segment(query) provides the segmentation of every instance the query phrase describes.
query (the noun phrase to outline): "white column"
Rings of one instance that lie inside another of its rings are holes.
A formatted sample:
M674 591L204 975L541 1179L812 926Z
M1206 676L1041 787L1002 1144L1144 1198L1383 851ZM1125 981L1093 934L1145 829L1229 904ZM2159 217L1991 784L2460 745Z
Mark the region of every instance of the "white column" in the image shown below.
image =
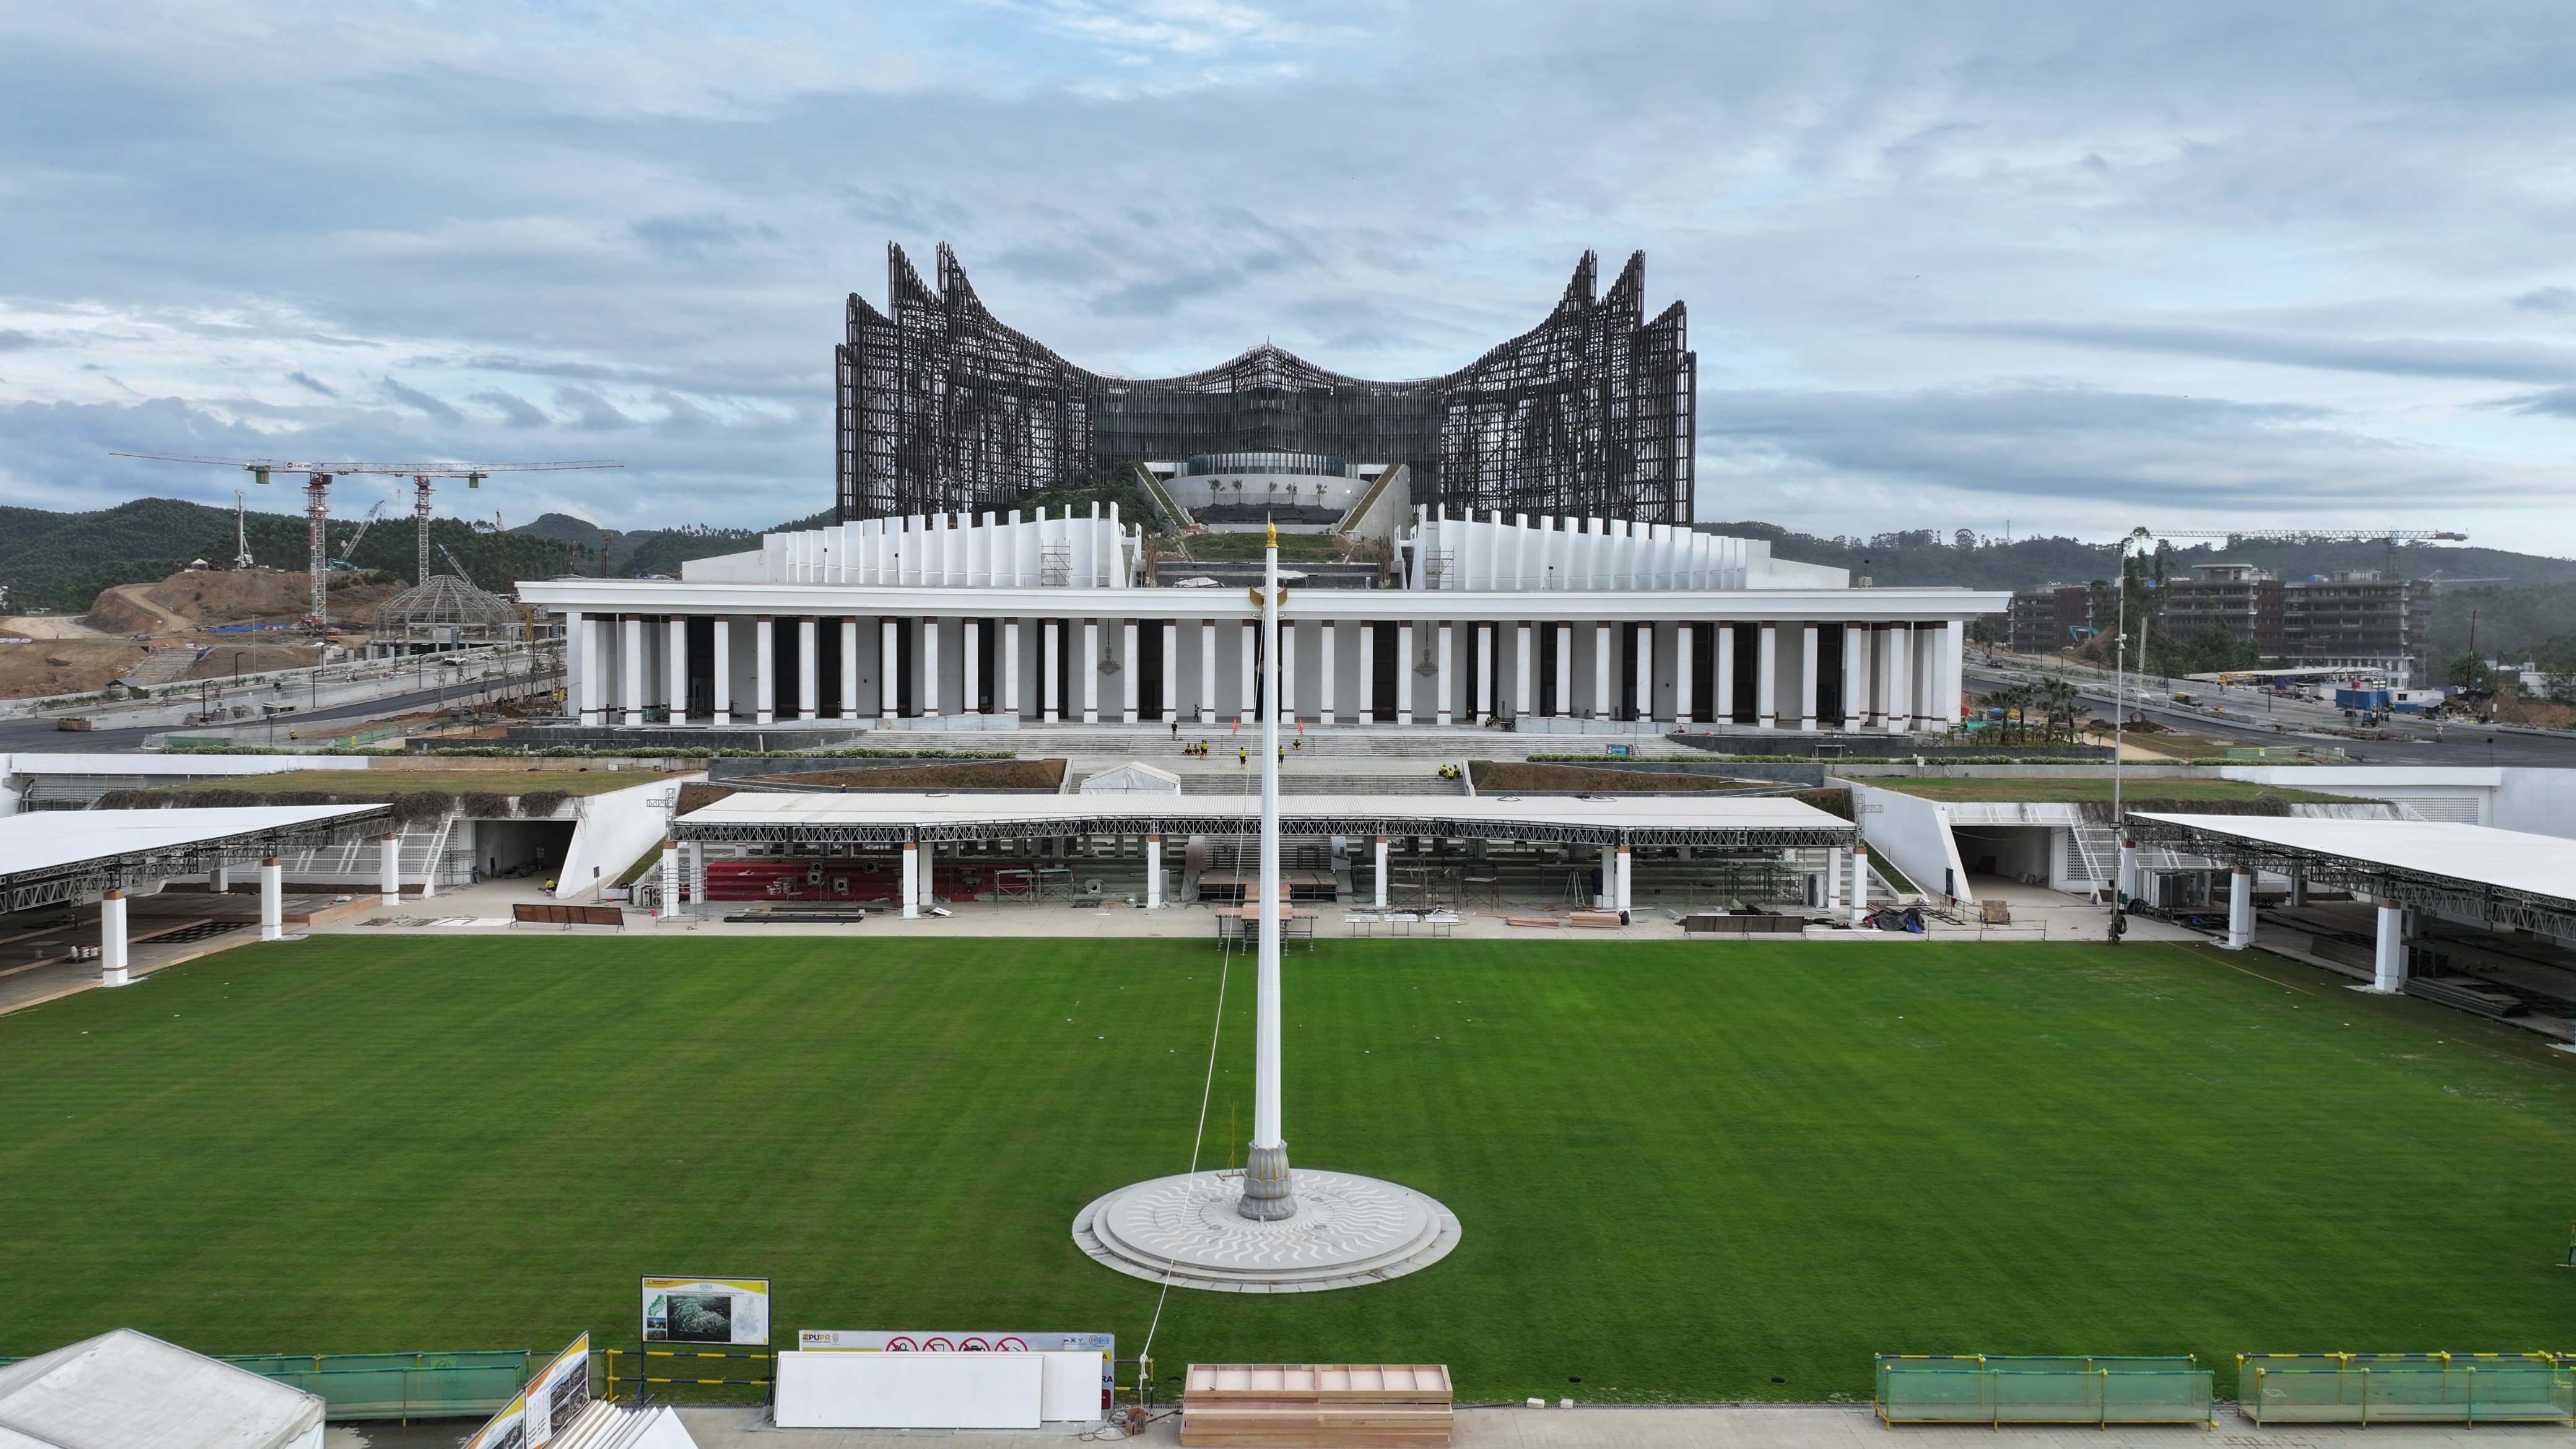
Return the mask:
M711 654L712 712L713 722L720 724L729 723L732 717L731 668L731 642L733 619L729 616L718 615L713 621Z
M1098 700L1100 635L1098 619L1086 619L1083 623L1083 645L1081 671L1083 724L1095 724L1099 722Z
M670 722L676 724L684 721L689 713L688 678L687 620L681 616L668 616L665 625L666 649L665 703L668 709Z
M597 625L594 617L586 614L574 614L567 632L567 646L572 702L579 714L581 724L594 727L603 724L604 672L605 662L598 649Z
M1330 725L1336 722L1336 637L1344 625L1338 621L1326 620L1319 625L1319 682L1318 717L1321 724Z
M920 915L921 894L918 867L920 852L916 842L906 841L901 869L901 916L905 919L917 919Z
M1277 661L1279 705L1282 721L1295 721L1300 717L1296 693L1296 625L1282 618L1277 631L1279 656Z
M2402 991L2407 979L2407 962L2404 932L2404 910L2397 900L2381 897L2377 901L2373 991L2392 994Z
M1557 639L1555 678L1555 704L1554 717L1565 718L1574 716L1576 712L1572 695L1573 663L1573 626L1569 623L1556 625Z
M1395 671L1397 687L1396 714L1398 725L1412 724L1413 667L1414 651L1413 645L1414 627L1410 620L1399 624L1398 635L1399 668Z
M1694 722L1695 681L1694 676L1693 626L1685 621L1676 626L1674 723L1677 729L1690 727Z
M1842 644L1842 714L1839 728L1848 731L1860 730L1866 724L1868 711L1868 677L1867 668L1869 632L1865 625L1839 624Z
M1825 866L1824 881L1825 895L1823 904L1829 914L1841 909L1844 887L1844 852L1839 849L1827 849L1823 862Z
M1447 726L1453 724L1453 708L1455 693L1453 683L1453 624L1443 619L1438 625L1436 672L1437 695L1435 719L1438 725Z
M1375 838L1374 851L1374 904L1376 909L1382 911L1388 908L1388 872L1389 848L1387 836L1380 835Z
M1735 719L1736 684L1738 663L1735 653L1736 630L1729 622L1711 625L1715 632L1712 724L1732 723Z
M1360 719L1363 724L1373 724L1376 718L1375 677L1374 663L1377 631L1373 620L1360 624L1358 659L1358 694Z
M1241 624L1239 632L1238 687L1236 719L1238 725L1252 720L1257 709L1255 662L1257 650L1258 623L1248 620Z
M819 714L819 640L818 619L813 616L802 616L797 619L798 659L798 719L813 721Z
M1852 873L1852 888L1850 900L1850 922L1854 925L1861 924L1867 915L1868 851L1865 845L1855 844L1850 853Z
M1275 1220L1292 1216L1296 1210L1283 1134L1282 997L1278 744L1282 707L1279 688L1283 675L1276 540L1266 552L1261 625L1268 653L1263 683L1260 737L1262 784L1257 918L1254 1119L1239 1213L1258 1220Z
M126 896L121 889L109 889L103 895L100 912L101 986L113 988L129 984L129 946Z
M843 616L839 630L841 696L840 713L844 720L857 720L862 710L859 695L859 625L856 616Z
M278 857L272 856L263 859L260 869L260 940L277 941L283 938L282 915L282 863Z
M1476 682L1473 701L1473 717L1476 724L1483 726L1494 716L1498 691L1495 670L1496 655L1494 633L1498 626L1491 622L1478 622L1473 625L1476 647Z
M2136 868L2137 847L2134 839L2124 835L2119 842L2117 869L2115 884L2115 901L2124 905L2138 894Z
M209 873L209 888L212 892L229 894L231 888L231 872L228 864L219 866Z
M1935 713L1934 726L1946 732L1956 729L1960 723L1963 686L1962 660L1964 641L1964 624L1953 619L1943 624L1936 638L1935 669L1938 689L1932 701Z
M1515 719L1525 719L1532 713L1534 682L1534 645L1532 624L1525 620L1516 623L1516 666L1514 696Z
M1911 651L1911 630L1907 625L1897 624L1884 631L1880 640L1883 677L1881 693L1885 711L1885 728L1887 733L1906 733L1911 731L1911 683L1909 667Z
M881 722L891 722L897 718L899 711L900 662L899 645L900 620L885 615L881 620L881 639L878 672L880 701L879 708Z
M1631 910L1632 856L1630 847L1624 843L1617 847L1613 891L1613 908L1624 915Z
M1138 724L1140 691L1139 668L1139 622L1129 618L1123 622L1121 669L1123 723Z
M379 837L379 883L381 904L387 907L399 906L400 900L400 889L398 872L400 833L386 833Z
M1602 623L1596 626L1594 674L1591 702L1594 717L1604 719L1614 718L1617 712L1613 683L1614 650L1612 624Z
M1023 622L1015 617L1001 620L1000 630L1002 650L1001 672L1002 698L1002 712L1015 718L1021 714L1020 687L1020 639Z
M1818 627L1811 622L1801 626L1802 665L1801 669L1800 730L1813 733L1818 727L1819 678L1818 671L1820 653Z
M755 723L762 725L774 724L777 692L776 687L774 649L774 621L772 616L762 615L755 619Z
M1778 728L1776 700L1777 629L1775 624L1767 621L1760 625L1757 658L1755 662L1756 713L1759 726L1767 731Z
M2255 918L2252 900L2253 873L2248 868L2238 867L2231 872L2227 934L2224 943L2225 949L2241 950L2251 946L2255 933Z
M668 917L689 915L684 899L684 885L679 846L675 841L666 840L663 845L660 863L660 879L662 894L662 915Z
M1638 659L1637 678L1632 706L1637 719L1651 723L1657 718L1654 697L1655 668L1654 625L1650 619L1638 625Z
M620 705L624 724L633 725L642 723L645 678L642 617L636 614L620 615L619 644Z
M1158 834L1148 834L1145 844L1147 887L1147 909L1159 909L1163 903L1162 837Z
M1212 726L1216 720L1217 620L1201 619L1198 630L1201 656L1200 680L1199 723L1203 726Z
M1043 723L1059 722L1061 651L1059 645L1059 620L1049 617L1043 622L1041 657Z
M919 619L920 641L918 652L919 677L915 691L920 713L923 717L938 717L941 713L941 686L939 660L939 635L941 622L936 616Z
M925 915L936 903L934 845L925 839L919 843L915 866L918 882L916 897L919 908Z
M1162 675L1160 695L1162 721L1169 723L1178 721L1178 694L1179 686L1177 620L1163 620L1161 626L1163 643L1162 654Z
M973 715L983 713L980 680L982 671L981 654L981 619L968 617L961 620L961 695L958 712Z

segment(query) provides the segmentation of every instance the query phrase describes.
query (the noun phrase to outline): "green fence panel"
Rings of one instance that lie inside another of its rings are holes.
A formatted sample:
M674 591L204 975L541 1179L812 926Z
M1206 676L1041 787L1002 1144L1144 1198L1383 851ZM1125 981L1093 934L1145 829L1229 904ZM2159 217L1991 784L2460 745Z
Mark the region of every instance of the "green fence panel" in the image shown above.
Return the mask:
M530 1350L360 1354L225 1356L223 1361L323 1397L330 1420L366 1420L489 1415L506 1405L524 1385L532 1368Z
M2254 1362L2240 1385L2240 1398L2250 1418L2262 1423L2355 1423L2576 1421L2576 1369L2541 1358L2462 1358L2444 1364L2438 1361L2389 1365L2358 1362L2343 1366L2307 1364L2282 1368Z
M1879 1413L1888 1422L2161 1423L2206 1422L2209 1418L2214 1376L2185 1357L2129 1358L2065 1356L1918 1358L1882 1356L1877 1363Z

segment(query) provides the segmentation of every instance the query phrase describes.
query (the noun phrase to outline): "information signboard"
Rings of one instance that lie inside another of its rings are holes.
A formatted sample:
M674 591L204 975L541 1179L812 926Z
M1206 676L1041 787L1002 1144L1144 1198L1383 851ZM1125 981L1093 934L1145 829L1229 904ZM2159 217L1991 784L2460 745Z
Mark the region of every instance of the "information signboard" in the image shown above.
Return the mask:
M770 1343L770 1280L716 1279L647 1276L640 1279L642 1338L646 1343L688 1343L765 1346Z

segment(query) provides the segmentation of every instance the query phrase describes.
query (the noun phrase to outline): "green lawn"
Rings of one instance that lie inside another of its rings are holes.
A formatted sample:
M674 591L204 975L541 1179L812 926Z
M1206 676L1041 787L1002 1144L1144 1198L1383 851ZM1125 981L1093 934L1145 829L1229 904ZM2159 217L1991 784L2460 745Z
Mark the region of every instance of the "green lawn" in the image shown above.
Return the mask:
M1280 1298L1172 1292L1155 1355L1168 1373L1190 1360L1446 1360L1467 1400L1563 1393L1626 1399L1867 1397L1871 1352L2193 1352L2229 1371L2236 1350L2567 1348L2576 1275L2556 1267L2576 1205L2576 1061L2417 1000L2366 998L2284 962L2156 946L1331 942L1289 961L1288 1135L1295 1160L1381 1174L1440 1196L1464 1221L1463 1245L1438 1266L1386 1286ZM633 1332L635 1275L661 1271L775 1278L780 1327L1114 1330L1133 1355L1157 1294L1078 1255L1068 1224L1102 1190L1187 1166L1219 961L1197 943L386 937L239 948L149 980L0 1017L0 1262L21 1293L0 1352L25 1354L123 1323L211 1352L555 1346L585 1327L609 1342ZM1209 1157L1249 1122L1250 975L1232 977Z

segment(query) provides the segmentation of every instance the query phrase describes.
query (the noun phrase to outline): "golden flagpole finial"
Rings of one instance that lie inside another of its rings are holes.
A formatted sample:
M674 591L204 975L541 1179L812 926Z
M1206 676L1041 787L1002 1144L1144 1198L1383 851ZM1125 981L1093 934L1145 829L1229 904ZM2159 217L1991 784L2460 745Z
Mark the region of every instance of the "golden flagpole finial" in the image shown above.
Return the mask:
M1277 547L1276 523L1269 523L1268 530L1267 547L1273 549Z

